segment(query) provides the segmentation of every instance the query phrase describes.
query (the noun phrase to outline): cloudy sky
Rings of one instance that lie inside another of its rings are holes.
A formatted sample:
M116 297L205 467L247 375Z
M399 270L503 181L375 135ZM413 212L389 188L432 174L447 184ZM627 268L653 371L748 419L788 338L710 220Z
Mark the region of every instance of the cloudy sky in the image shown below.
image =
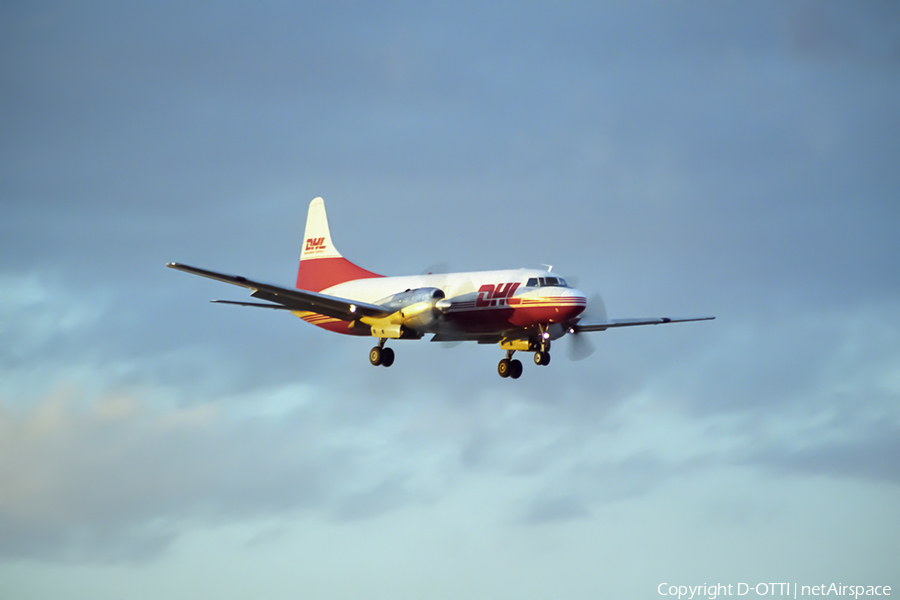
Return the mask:
M900 9L890 2L809 2L443 3L237 2L108 3L4 2L0 20L0 596L21 599L187 598L456 599L655 598L658 586L778 582L900 586L900 51ZM527 367L518 382L497 377L498 347L398 342L392 369L372 369L366 358L372 340L328 334L283 313L207 304L210 298L246 299L242 290L164 268L171 260L287 284L293 283L308 202L324 196L336 247L364 268L387 275L548 265L604 299L610 317L715 314L717 321L595 333L596 352L585 361L568 361L562 339L549 368Z

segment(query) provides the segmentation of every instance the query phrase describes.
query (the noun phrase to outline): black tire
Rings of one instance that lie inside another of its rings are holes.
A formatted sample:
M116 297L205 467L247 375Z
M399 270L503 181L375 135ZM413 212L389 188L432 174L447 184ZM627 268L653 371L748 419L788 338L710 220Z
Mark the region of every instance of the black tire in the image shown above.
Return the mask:
M511 360L510 371L510 377L514 379L518 379L522 375L523 371L523 367L522 363L517 359Z
M381 365L385 367L390 367L394 363L395 355L393 349L388 347L382 349Z
M540 351L535 351L534 356L534 363L539 366L540 366L544 364L544 353Z
M498 373L501 377L506 378L510 376L511 372L511 360L504 358L499 362L498 367Z
M550 363L551 357L549 353L550 352L543 352L543 359L541 365L544 366L548 366Z
M369 359L372 365L377 366L382 365L383 355L382 348L377 346L371 349L369 355Z

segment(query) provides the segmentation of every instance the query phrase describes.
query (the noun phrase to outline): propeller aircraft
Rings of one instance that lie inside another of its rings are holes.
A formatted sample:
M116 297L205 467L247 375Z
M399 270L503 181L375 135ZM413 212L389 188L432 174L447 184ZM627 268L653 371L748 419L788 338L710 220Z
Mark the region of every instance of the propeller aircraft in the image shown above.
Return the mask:
M428 334L433 342L473 341L484 344L498 344L505 353L497 368L500 377L518 379L523 373L523 364L513 356L517 352L532 352L534 365L549 366L551 342L568 335L574 336L613 328L709 320L714 317L607 319L599 298L591 303L605 314L599 320L585 318L588 301L583 293L549 270L519 269L385 277L363 269L342 256L333 244L322 197L310 202L295 287L289 288L177 263L167 263L167 267L253 290L250 296L263 302L212 300L217 303L288 311L306 322L337 333L378 338L378 343L368 352L371 365L390 367L395 359L394 350L385 344L390 340L421 339Z

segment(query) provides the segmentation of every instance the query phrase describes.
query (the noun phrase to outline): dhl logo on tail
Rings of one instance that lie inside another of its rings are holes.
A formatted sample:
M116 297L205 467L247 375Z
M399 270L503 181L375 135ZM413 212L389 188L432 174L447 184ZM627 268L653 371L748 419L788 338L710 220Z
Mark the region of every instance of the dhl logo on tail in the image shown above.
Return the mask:
M310 238L306 240L305 251L308 252L320 252L325 250L326 248L324 241L326 237L319 237L315 238Z

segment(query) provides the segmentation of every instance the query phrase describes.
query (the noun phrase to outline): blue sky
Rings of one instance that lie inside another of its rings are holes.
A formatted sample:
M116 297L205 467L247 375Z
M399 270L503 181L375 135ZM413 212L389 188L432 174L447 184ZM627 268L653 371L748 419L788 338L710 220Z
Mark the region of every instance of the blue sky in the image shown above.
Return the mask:
M15 598L585 598L657 598L657 586L769 581L895 586L900 555L900 277L900 173L900 11L889 2L797 2L462 3L151 3L6 3L0 12L0 460L0 587ZM325 197L334 241L344 255L373 272L396 274L551 265L590 293L602 293L610 317L715 314L717 321L604 332L589 360L570 362L559 348L549 369L528 368L516 383L496 377L497 347L397 342L397 363L389 370L368 366L370 341L328 334L281 313L208 305L209 298L243 299L242 291L167 269L174 260L286 284L293 282L308 201Z

